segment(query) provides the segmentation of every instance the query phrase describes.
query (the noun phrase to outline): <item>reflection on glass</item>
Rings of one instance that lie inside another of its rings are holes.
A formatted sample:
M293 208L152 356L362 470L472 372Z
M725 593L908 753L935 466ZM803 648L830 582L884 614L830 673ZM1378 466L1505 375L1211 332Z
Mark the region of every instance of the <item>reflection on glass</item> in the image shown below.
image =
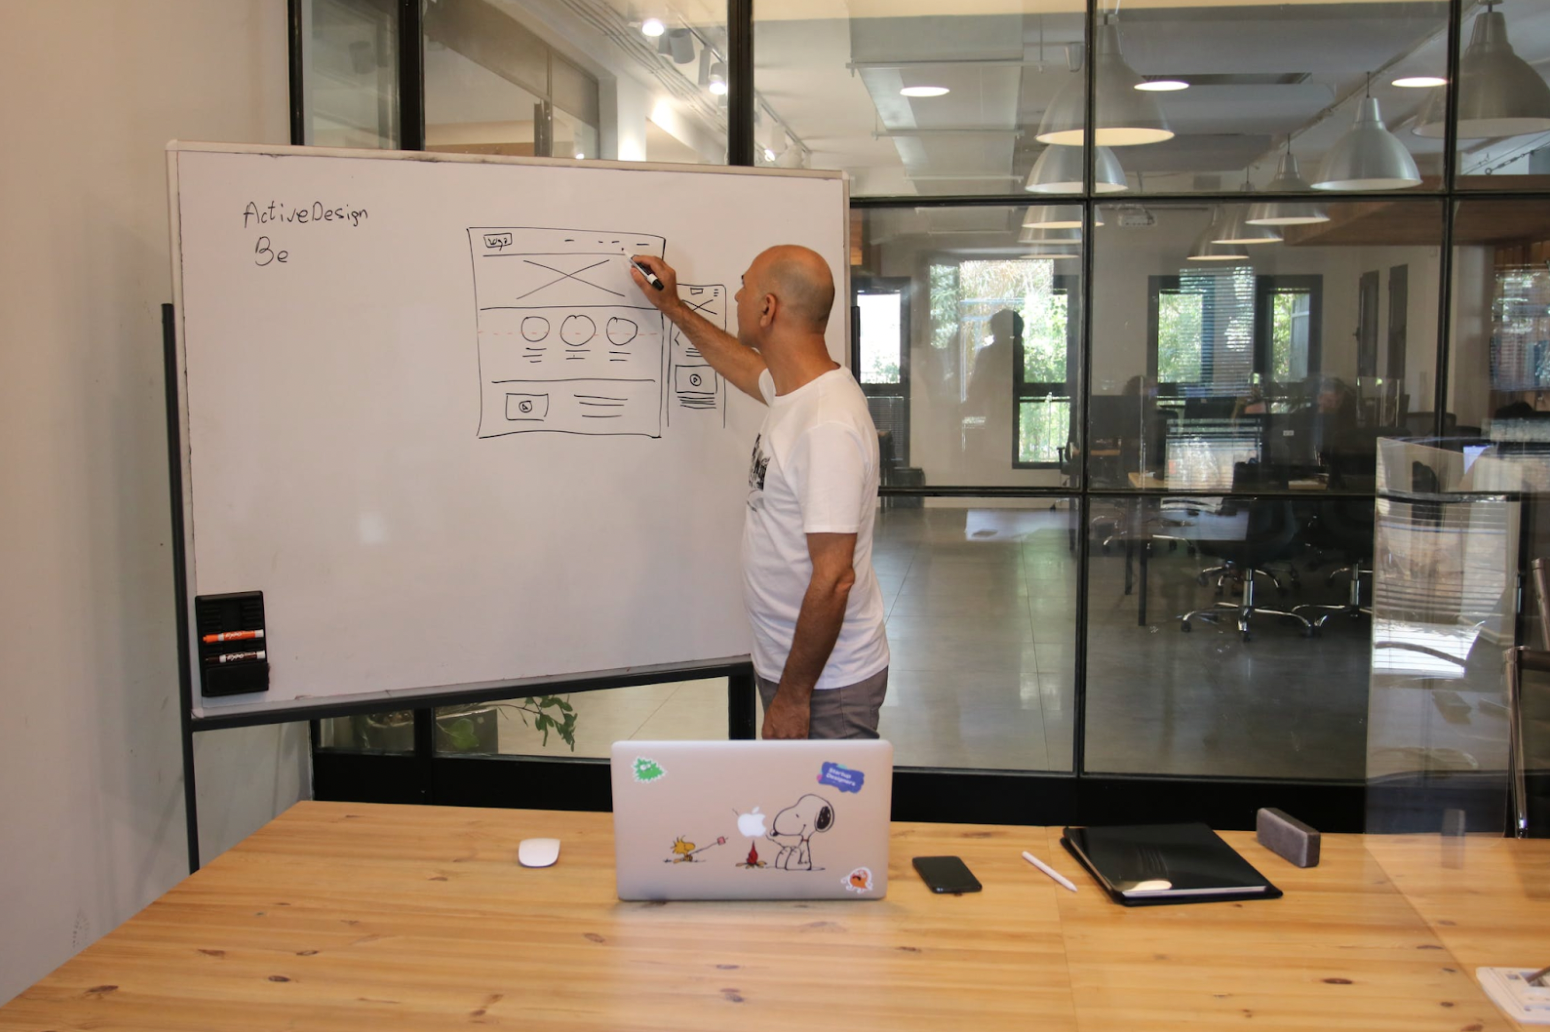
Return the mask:
M760 100L755 149L778 155L792 148L791 163L850 172L852 196L1016 195L1045 178L1028 178L1040 154L1066 150L1062 168L1048 168L1052 192L1080 192L1082 156L1079 139L1085 114L1083 57L1086 16L1081 4L1051 4L1043 0L1015 0L977 8L945 3L901 6L888 0L758 0L754 6L754 86ZM1067 112L1061 126L1078 146L1046 147L1035 139L1043 120L1058 102Z
M1463 27L1457 122L1459 185L1471 189L1521 189L1523 180L1495 178L1545 174L1550 168L1543 150L1550 127L1550 89L1542 65L1550 54L1550 10L1542 4L1516 2L1505 4L1492 0L1467 10ZM1446 130L1446 107L1440 90L1419 116L1414 132L1423 138L1442 139Z
M718 678L498 701L437 709L436 750L443 755L579 757L608 757L613 741L629 739L674 740L725 740L728 733L727 680Z
M1193 494L1094 498L1091 505L1085 756L1087 769L1097 772L1284 778L1360 778L1364 765L1370 645L1374 501L1370 498L1266 498Z
M727 119L724 93L726 51L725 8L688 0L658 6L649 15L601 0L578 0L565 4L517 4L491 0L439 0L424 11L426 144L428 149L506 155L690 163L725 162ZM716 94L713 70L718 76L723 95Z
M1461 435L1480 432L1495 440L1550 443L1550 266L1550 224L1540 201L1483 200L1460 203L1455 222L1451 380L1445 433Z
M1471 826L1500 828L1508 735L1502 650L1514 644L1522 497L1533 497L1545 488L1546 456L1499 444L1476 451L1467 440L1443 439L1428 441L1381 441L1373 613L1373 670L1368 778L1388 784L1403 801L1396 807L1416 813L1463 805L1457 790L1434 797L1444 778L1463 776L1484 793L1469 804Z
M1374 486L1375 439L1383 433L1405 434L1414 421L1432 427L1433 369L1436 344L1435 243L1441 236L1440 204L1423 202L1357 206L1334 204L1326 222L1276 226L1279 239L1252 244L1218 242L1247 237L1249 205L1148 205L1146 222L1108 203L1096 243L1093 327L1093 392L1088 408L1087 468L1095 485L1123 489L1214 491L1302 490L1313 492L1371 493Z
M928 499L923 506L885 506L877 516L873 559L887 610L891 660L888 695L881 712L879 732L895 745L895 763L906 766L1070 770L1072 759L1076 560L1070 498L1023 500Z
M1081 244L1081 207L1073 205L869 209L862 214L857 242L863 262L851 271L860 341L855 359L886 449L884 486L1061 486L1073 483L1074 391L1079 364ZM1060 228L1024 225L1028 221L1060 223Z
M304 83L307 144L328 147L390 149L399 146L398 113L396 5L389 0L308 0L303 7L303 22L311 28L303 52L307 64Z
M1218 193L1231 189L1246 171L1257 191L1300 192L1314 186L1337 191L1411 188L1427 181L1439 186L1443 163L1439 144L1409 131L1432 95L1446 97L1447 86L1420 89L1394 85L1395 80L1446 77L1448 4L1439 0L1398 3L1264 3L1257 0L1225 0L1219 3L1149 3L1137 6L1118 0L1099 0L1098 11L1103 23L1095 45L1095 135L1100 145L1111 125L1131 128L1123 137L1142 146L1125 146L1118 152L1136 192ZM1279 175L1288 148L1300 158L1308 178Z

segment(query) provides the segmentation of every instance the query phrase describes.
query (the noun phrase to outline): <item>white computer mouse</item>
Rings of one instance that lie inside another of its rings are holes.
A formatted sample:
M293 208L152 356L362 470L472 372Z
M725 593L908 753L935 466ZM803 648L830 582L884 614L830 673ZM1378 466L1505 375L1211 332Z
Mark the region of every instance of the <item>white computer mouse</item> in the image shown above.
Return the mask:
M553 838L534 838L520 841L518 858L521 865L529 867L545 867L553 865L558 859L560 848L560 840Z

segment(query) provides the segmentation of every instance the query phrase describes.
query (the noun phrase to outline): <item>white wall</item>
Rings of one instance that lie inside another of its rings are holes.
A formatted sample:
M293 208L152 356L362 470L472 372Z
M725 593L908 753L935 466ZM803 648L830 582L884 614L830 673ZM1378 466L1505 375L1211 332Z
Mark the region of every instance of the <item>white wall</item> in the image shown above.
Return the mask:
M7 3L0 43L0 133L7 154L0 165L5 247L0 255L0 559L0 831L0 1003L9 999L159 895L186 874L159 304L171 299L164 145L171 138L283 143L288 140L286 5L274 0L51 0L47 3ZM305 737L294 726L200 736L200 771L207 857L253 829L307 790Z

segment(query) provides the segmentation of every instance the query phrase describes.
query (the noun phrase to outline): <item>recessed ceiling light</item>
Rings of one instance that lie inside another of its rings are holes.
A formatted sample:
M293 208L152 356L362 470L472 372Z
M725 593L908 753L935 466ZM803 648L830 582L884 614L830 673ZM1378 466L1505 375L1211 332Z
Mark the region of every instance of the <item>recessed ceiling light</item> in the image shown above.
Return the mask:
M585 156L584 152L577 152L574 157L578 160L584 160Z
M664 23L660 19L654 18L648 18L642 23L641 30L644 35L653 38L662 36L665 31Z
M1447 84L1446 78L1431 76L1413 76L1399 78L1392 81L1392 86L1404 88L1429 88L1443 86Z
M909 86L901 89L900 94L907 97L938 97L950 93L950 88L937 86Z
M1133 88L1137 90L1153 92L1168 92L1184 90L1190 88L1190 83L1181 80L1171 79L1158 79L1154 80L1146 80L1136 84Z

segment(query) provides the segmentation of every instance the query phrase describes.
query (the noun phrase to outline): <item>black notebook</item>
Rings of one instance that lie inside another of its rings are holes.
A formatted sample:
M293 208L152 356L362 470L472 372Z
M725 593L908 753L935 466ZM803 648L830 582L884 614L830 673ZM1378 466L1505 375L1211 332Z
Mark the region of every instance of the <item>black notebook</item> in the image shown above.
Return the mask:
M1128 906L1252 899L1274 899L1283 894L1204 823L1071 828L1064 829L1062 844L1097 880L1115 901Z

